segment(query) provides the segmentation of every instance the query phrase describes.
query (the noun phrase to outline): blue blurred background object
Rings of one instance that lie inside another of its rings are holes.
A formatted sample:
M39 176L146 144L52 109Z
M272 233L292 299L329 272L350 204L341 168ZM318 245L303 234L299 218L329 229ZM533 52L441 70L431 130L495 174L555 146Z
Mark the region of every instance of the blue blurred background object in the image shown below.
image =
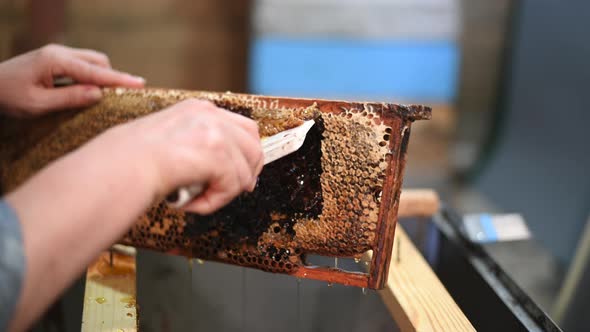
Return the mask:
M251 56L250 90L256 93L274 95L325 98L342 98L366 100L401 100L442 103L450 103L454 100L456 93L459 59L457 46L451 41L409 41L387 40L366 40L322 38L301 39L274 37L261 37L253 41Z

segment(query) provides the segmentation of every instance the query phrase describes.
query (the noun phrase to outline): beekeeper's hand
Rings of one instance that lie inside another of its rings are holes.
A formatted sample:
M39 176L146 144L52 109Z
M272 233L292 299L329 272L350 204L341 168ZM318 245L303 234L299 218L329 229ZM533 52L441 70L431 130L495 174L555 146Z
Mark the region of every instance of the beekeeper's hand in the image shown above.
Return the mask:
M108 57L104 54L93 50L69 48L64 46L51 44L0 63L0 109L5 113L15 116L33 116L56 110L88 106L99 101L102 96L100 86L121 86L133 88L143 87L145 82L143 78L138 77L112 69ZM77 84L63 87L54 87L54 79L68 77Z

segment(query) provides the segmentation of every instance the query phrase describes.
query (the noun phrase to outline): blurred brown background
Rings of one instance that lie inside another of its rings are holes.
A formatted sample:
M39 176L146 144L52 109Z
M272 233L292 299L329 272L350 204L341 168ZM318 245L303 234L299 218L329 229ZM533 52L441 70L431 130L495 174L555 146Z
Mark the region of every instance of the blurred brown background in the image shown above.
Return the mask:
M250 1L224 1L138 0L122 1L45 0L41 1L3 1L0 5L1 18L0 54L3 59L44 45L50 42L62 43L70 46L95 49L108 54L114 67L144 76L151 86L189 89L246 91L246 80L250 23Z

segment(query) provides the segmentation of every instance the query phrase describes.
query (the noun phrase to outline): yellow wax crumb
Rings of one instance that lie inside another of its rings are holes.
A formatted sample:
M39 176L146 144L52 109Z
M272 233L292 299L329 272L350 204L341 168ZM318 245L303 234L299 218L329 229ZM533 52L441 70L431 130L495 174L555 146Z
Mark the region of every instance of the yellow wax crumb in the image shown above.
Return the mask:
M134 296L129 296L127 297L122 298L119 300L123 303L126 303L126 307L129 308L135 307L136 303L136 300Z

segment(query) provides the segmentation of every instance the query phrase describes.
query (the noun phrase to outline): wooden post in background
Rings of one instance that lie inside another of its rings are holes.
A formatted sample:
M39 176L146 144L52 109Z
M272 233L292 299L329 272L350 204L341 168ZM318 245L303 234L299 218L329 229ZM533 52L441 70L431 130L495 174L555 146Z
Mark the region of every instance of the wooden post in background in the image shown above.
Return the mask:
M65 26L65 18L66 0L29 0L26 4L26 11L25 24L22 30L17 33L12 42L12 55L16 55L39 47L49 43L63 42Z
M252 1L248 0L235 1L231 0L218 0L216 1L187 1L182 5L186 7L191 27L191 42L187 45L184 64L187 74L183 81L183 85L189 89L217 91L248 92L248 64L251 27L250 21Z

